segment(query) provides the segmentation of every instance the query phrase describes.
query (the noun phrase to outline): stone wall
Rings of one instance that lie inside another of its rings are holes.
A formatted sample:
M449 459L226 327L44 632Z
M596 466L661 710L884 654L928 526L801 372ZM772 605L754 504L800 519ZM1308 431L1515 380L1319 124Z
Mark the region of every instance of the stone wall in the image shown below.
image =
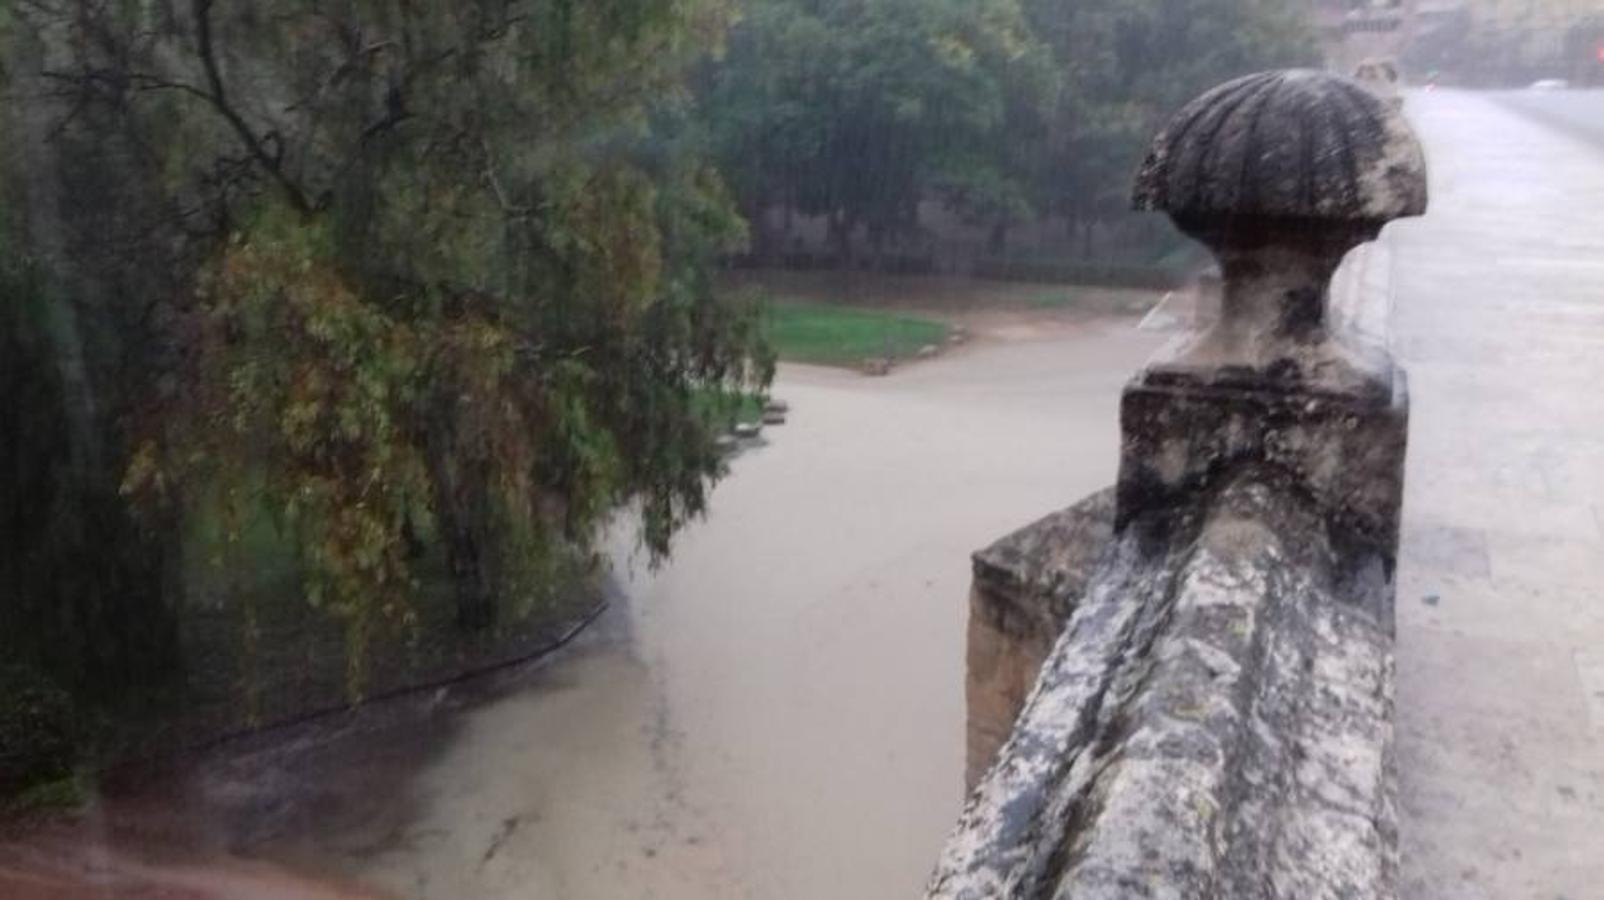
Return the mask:
M1391 629L1375 612L1390 589L1379 564L1365 569L1372 578L1342 578L1328 528L1319 511L1289 486L1250 470L1221 488L1196 517L1137 523L1103 546L1102 561L1050 657L1000 758L973 796L932 880L931 897L1222 898L1370 898L1387 896L1396 874L1396 834L1391 767Z
M1080 605L1099 557L1112 539L1114 513L1113 490L1106 490L1018 531L975 554L967 642L966 675L967 730L966 743L966 787L973 788L1008 737L1043 664L1074 609Z
M1392 753L1393 590L1408 421L1407 381L1376 337L1378 318L1351 304L1331 310L1331 277L1348 250L1374 238L1387 220L1424 211L1424 157L1397 113L1346 79L1308 71L1252 75L1199 98L1158 139L1138 181L1137 206L1165 210L1220 258L1223 281L1219 321L1160 353L1125 389L1121 410L1122 452L1118 486L1010 535L975 555L968 656L968 779L974 791L929 883L930 900L1176 898L1391 900L1398 870Z

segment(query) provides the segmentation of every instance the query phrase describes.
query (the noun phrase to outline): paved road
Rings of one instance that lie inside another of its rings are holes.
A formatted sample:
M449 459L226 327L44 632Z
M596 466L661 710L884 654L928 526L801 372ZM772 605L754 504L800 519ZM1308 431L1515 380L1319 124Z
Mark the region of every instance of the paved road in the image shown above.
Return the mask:
M1398 705L1405 900L1596 900L1604 895L1604 401L1604 95L1564 94L1507 98L1440 92L1410 97L1407 108L1428 146L1433 191L1429 216L1388 229L1394 272L1394 349L1411 373L1413 411L1399 600Z

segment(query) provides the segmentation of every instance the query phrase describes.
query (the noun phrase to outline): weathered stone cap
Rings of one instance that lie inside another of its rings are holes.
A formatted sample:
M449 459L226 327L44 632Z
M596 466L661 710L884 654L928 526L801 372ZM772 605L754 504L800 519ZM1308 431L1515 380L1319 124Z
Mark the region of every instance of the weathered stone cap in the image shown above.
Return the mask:
M1250 75L1223 84L1189 103L1155 139L1135 181L1134 208L1193 218L1239 216L1382 222L1425 213L1427 193L1425 159L1420 144L1400 113L1354 80L1317 70L1283 70Z

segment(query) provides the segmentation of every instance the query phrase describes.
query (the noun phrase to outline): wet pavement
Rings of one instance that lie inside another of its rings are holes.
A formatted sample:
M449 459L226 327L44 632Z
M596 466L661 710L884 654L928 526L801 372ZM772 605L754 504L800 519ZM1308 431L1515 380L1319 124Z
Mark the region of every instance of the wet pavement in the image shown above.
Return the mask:
M1404 900L1584 900L1604 894L1604 401L1604 93L1500 96L1437 92L1409 97L1406 110L1427 143L1431 167L1432 209L1426 218L1391 226L1394 350L1410 372L1413 404L1398 605L1398 712Z

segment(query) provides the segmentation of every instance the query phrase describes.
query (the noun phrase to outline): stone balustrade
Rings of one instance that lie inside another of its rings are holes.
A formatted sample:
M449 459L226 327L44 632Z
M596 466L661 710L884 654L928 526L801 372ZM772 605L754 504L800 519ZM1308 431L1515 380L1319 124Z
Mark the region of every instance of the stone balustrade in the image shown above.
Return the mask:
M1393 590L1408 418L1406 381L1383 347L1333 328L1328 284L1346 252L1374 238L1388 221L1425 212L1426 182L1421 148L1397 111L1349 80L1306 70L1258 74L1222 85L1187 106L1156 140L1135 184L1137 208L1161 211L1215 252L1224 282L1220 316L1209 328L1166 349L1127 385L1121 405L1122 453L1118 485L976 553L968 654L970 800L929 884L931 900L1173 898L1378 900L1395 896L1397 843L1392 766Z

